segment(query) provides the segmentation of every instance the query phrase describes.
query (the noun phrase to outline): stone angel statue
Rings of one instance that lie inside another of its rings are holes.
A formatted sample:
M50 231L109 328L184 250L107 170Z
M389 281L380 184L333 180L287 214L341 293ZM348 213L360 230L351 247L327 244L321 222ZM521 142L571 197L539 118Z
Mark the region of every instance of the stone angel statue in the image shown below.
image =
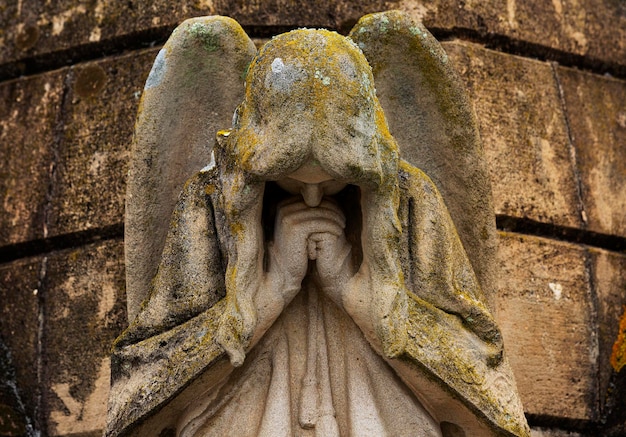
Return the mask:
M399 12L391 12L364 16L347 38L325 30L300 29L275 37L258 51L236 21L219 16L190 19L179 26L159 53L145 87L133 145L126 211L126 250L129 327L115 342L112 358L112 379L106 436L529 436L529 432L499 332L485 297L493 294L495 229L489 182L475 120L459 80L448 65L445 52L425 28Z

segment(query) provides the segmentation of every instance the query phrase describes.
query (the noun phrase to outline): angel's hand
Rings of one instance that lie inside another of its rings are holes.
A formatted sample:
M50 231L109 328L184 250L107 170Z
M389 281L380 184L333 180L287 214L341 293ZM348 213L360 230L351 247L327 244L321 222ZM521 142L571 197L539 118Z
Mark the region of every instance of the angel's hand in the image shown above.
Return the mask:
M307 247L309 259L315 261L315 269L317 281L325 293L340 306L342 305L342 295L346 290L348 282L355 272L353 267L350 244L346 240L344 229L345 225L345 218L343 213L337 205L330 201L323 201L319 207L326 209L329 215L333 217L334 226L330 226L329 231L312 233L308 238Z
M215 340L224 350L228 355L232 365L238 367L243 364L245 357L245 344L248 342L241 335L244 329L244 324L242 314L236 308L232 300L228 300L224 312L221 316L215 335Z
M307 272L309 259L316 260L320 276L324 281L329 282L338 275L337 271L337 265L341 266L346 256L345 249L347 243L344 236L345 218L337 206L326 200L322 201L318 207L309 207L297 197L279 205L276 220L273 245L270 250L271 254L269 275L282 275L282 289L284 293L285 303L289 302L300 288L303 279Z

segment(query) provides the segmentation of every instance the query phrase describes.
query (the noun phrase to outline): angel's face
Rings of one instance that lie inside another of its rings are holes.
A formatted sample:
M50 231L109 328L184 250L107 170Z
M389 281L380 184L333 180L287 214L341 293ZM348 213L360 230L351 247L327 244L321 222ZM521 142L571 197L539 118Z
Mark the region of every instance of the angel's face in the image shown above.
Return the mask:
M317 207L325 196L331 196L339 192L346 187L345 183L336 180L319 166L311 162L308 162L294 172L283 178L276 181L280 187L291 194L297 195L301 194L306 205L310 207Z

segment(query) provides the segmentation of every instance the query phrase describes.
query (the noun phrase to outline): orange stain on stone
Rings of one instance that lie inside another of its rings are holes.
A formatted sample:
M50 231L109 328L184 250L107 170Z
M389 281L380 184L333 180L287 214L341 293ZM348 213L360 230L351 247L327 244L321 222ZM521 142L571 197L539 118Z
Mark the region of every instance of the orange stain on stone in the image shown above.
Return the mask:
M626 304L622 307L624 311L620 320L618 336L613 346L612 350L612 354L610 360L611 365L616 372L620 372L620 371L626 364Z

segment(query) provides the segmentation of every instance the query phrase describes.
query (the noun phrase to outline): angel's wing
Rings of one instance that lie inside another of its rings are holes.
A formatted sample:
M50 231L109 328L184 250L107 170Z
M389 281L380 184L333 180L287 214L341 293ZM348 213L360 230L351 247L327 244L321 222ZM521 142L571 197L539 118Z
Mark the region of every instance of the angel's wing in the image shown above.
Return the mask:
M176 29L158 54L146 83L135 128L127 189L125 227L125 246L128 312L130 322L134 319L149 291L150 282L156 273L174 205L185 181L196 172L209 164L217 130L231 127L231 117L236 107L243 99L243 83L246 69L256 53L256 48L237 22L229 18L214 16L186 20Z
M407 15L397 10L364 16L352 30L350 36L361 49L372 67L378 96L385 112L391 133L398 143L402 158L422 170L433 180L443 197L470 260L488 300L492 300L494 284L496 232L490 180L475 117L462 83L448 62L447 56L442 47L421 23L414 21Z

